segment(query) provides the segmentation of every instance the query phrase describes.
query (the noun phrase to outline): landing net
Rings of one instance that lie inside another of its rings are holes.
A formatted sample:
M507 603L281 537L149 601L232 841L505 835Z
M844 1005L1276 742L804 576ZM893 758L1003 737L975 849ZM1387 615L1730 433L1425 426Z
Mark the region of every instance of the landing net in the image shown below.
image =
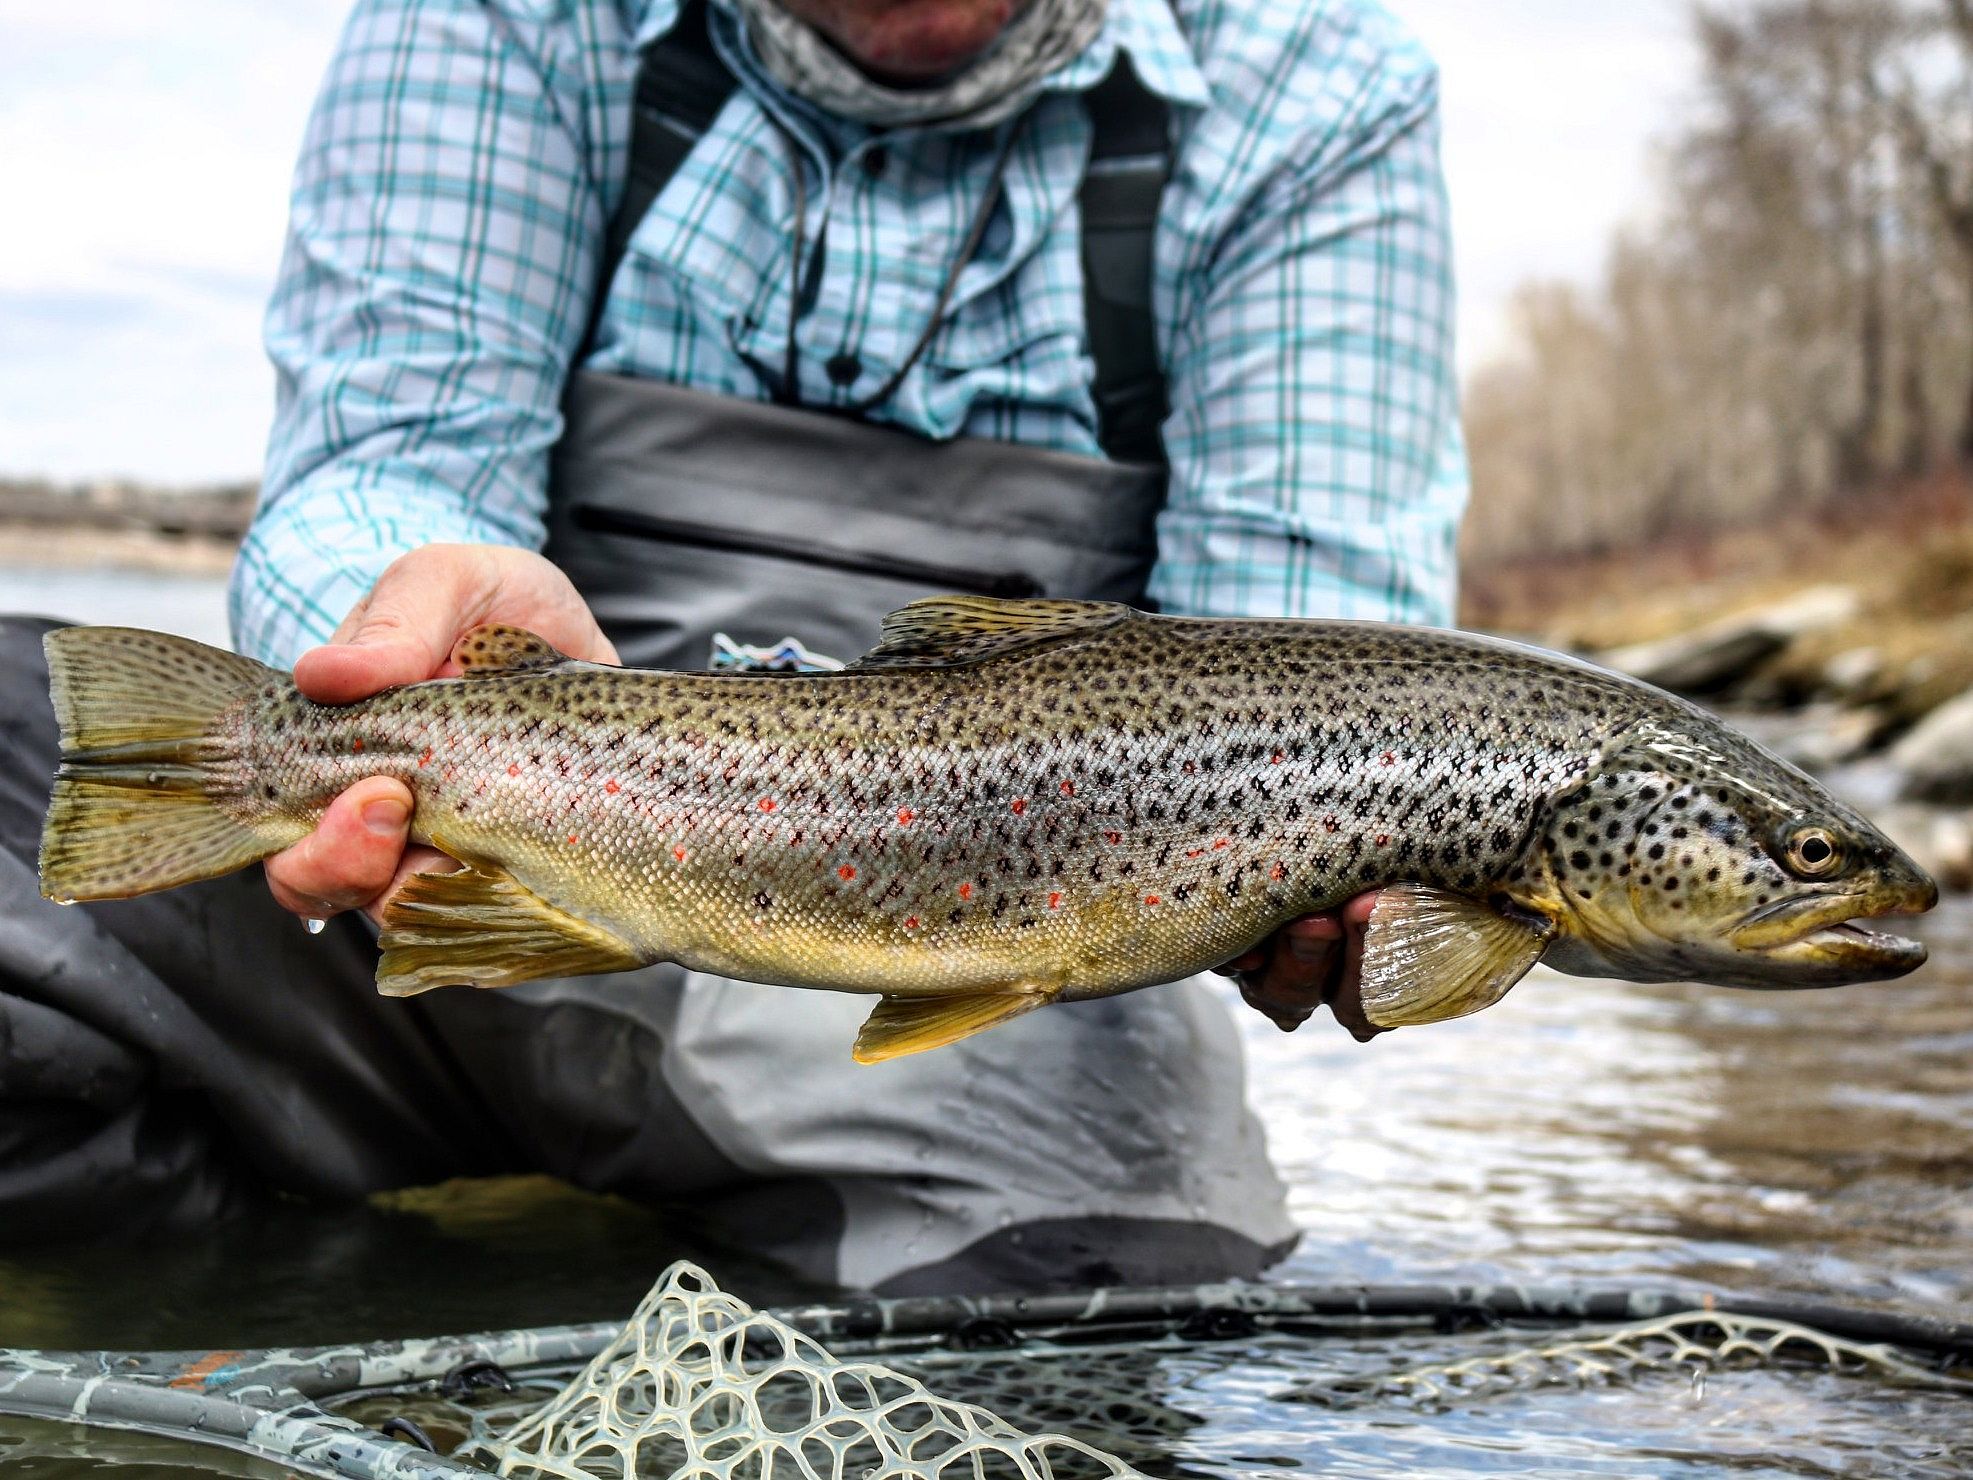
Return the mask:
M1025 1434L980 1405L941 1398L920 1381L878 1361L838 1359L812 1337L720 1290L703 1270L682 1261L670 1268L620 1333L555 1399L500 1438L478 1445L503 1474L544 1474L586 1480L665 1476L686 1480L736 1480L769 1477L806 1480L945 1480L949 1477L1135 1476L1138 1472L1087 1443L1062 1434Z
M1884 1343L1860 1344L1789 1321L1701 1311L1683 1313L1556 1342L1518 1344L1508 1350L1450 1362L1396 1368L1298 1388L1281 1395L1284 1399L1357 1406L1393 1399L1442 1407L1524 1389L1605 1384L1668 1371L1687 1373L1696 1391L1702 1394L1708 1372L1724 1369L1808 1364L1838 1374L1973 1395L1973 1382L1916 1362Z

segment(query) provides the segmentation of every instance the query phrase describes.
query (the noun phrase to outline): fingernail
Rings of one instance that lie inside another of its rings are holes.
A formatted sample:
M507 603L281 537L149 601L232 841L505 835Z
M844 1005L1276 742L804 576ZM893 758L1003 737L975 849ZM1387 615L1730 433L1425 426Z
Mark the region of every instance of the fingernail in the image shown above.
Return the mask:
M408 822L409 814L408 808L399 800L393 798L374 801L364 807L361 814L363 823L368 830L380 835L391 835L402 831Z

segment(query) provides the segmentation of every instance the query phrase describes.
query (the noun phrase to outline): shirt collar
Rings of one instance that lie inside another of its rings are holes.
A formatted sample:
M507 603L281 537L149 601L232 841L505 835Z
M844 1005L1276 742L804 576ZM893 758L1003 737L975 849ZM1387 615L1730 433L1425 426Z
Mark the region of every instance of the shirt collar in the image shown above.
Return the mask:
M1080 56L1045 80L1044 91L1086 92L1109 74L1120 51L1128 55L1139 78L1150 91L1175 105L1203 108L1210 103L1210 91L1196 57L1177 22L1169 0L1108 0L1105 24L1095 40ZM670 31L677 23L683 0L646 0L634 32L634 42L640 49Z

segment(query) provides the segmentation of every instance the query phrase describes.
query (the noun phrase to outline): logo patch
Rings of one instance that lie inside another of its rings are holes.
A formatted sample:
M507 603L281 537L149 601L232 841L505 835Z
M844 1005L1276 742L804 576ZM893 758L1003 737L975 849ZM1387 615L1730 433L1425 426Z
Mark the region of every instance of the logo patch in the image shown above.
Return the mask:
M713 636L709 667L716 672L807 673L840 671L846 666L841 660L810 651L798 638L789 635L773 646L756 646L737 642L722 631Z

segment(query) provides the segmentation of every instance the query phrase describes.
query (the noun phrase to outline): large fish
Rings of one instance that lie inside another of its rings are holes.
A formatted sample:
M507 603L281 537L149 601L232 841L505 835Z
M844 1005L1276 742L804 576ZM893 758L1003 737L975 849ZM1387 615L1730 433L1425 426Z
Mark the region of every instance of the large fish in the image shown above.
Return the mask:
M891 615L879 647L841 674L769 676L624 670L571 661L525 631L486 626L459 641L460 677L410 685L343 708L310 703L286 676L249 659L152 632L84 626L47 639L64 754L43 841L42 889L56 900L123 897L236 870L298 840L340 790L372 773L400 777L417 797L411 832L468 867L412 879L386 910L378 984L387 994L621 970L660 960L755 981L881 994L855 1048L865 1062L946 1043L1048 1003L1112 994L1180 978L1239 954L1294 917L1384 886L1366 937L1362 998L1370 1022L1387 1027L1451 1018L1493 1004L1540 959L1574 974L1785 988L1885 979L1919 966L1924 947L1857 922L1933 905L1936 886L1883 835L1815 782L1689 703L1620 676L1534 649L1452 632L1346 622L1181 619L1096 603L935 598Z

